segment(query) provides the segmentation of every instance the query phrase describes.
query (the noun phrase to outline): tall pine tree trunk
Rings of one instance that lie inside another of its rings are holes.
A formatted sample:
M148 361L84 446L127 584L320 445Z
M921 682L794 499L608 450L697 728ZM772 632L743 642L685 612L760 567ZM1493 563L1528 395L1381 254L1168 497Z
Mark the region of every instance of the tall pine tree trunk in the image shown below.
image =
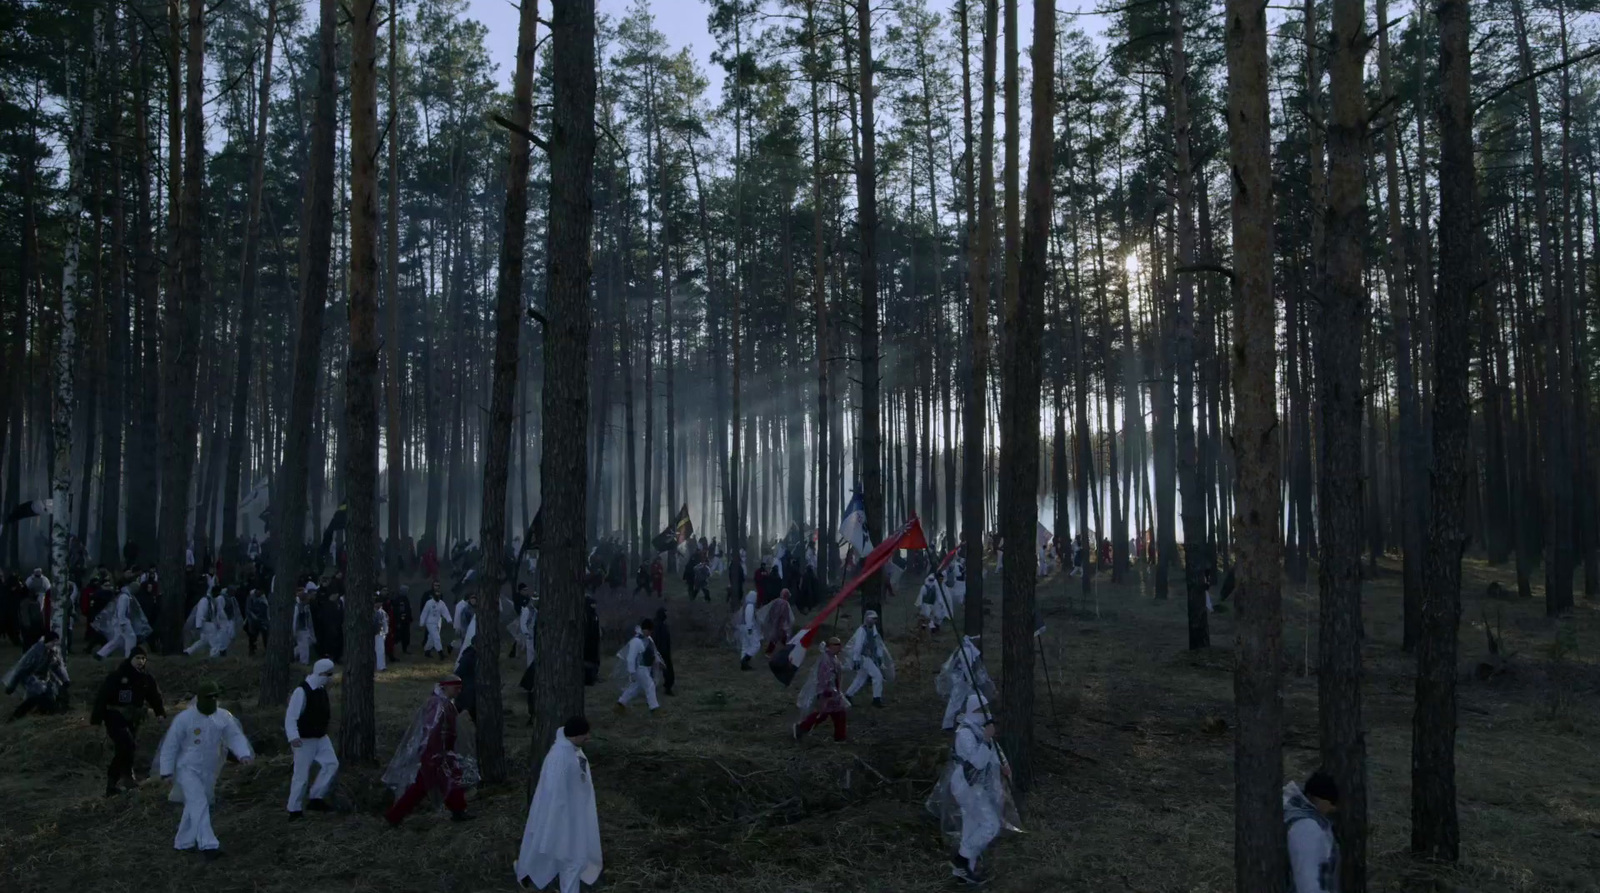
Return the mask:
M129 316L126 286L127 267L123 148L122 91L119 86L109 92L108 117L110 124L109 157L112 222L110 274L105 285L110 306L105 359L106 371L101 409L101 442L102 492L98 527L99 563L106 568L120 567L119 528L121 513L122 466L129 336ZM111 47L109 55L112 83L120 85L122 53L117 14L113 13L108 24Z
M1260 0L1228 0L1224 25L1228 76L1227 111L1229 155L1232 169L1236 332L1232 346L1238 491L1234 524L1237 558L1237 607L1234 688L1238 726L1234 749L1235 795L1235 889L1241 893L1275 893L1284 889L1287 867L1281 800L1283 707L1281 687L1282 639L1279 441L1276 390L1276 315L1273 297L1273 210L1269 132L1266 4Z
M984 623L984 552L986 528L985 466L989 353L989 292L995 209L993 178L996 52L999 0L984 0L982 99L977 157L973 159L970 99L965 106L967 155L966 176L968 191L968 289L970 296L968 382L963 416L962 495L961 525L967 588L963 622L964 632L981 640ZM977 218L972 215L973 166L977 166Z
M860 431L862 485L867 537L875 544L881 541L884 529L884 488L882 470L882 437L880 416L878 271L876 245L878 228L873 63L871 39L872 28L870 0L856 0L859 52L861 150L857 165L858 225L860 236L860 353L862 392ZM864 607L873 610L881 609L882 577L875 574L861 586Z
M399 587L407 495L405 477L406 435L401 392L403 369L399 324L399 211L400 193L399 130L401 123L399 114L398 37L399 0L392 0L389 18L387 71L388 87L388 129L386 140L388 155L388 201L386 227L385 284L386 359L385 398L386 465L388 498L387 513L386 585L391 591ZM523 417L524 447L526 443L526 416L525 412ZM526 487L526 460L523 464L523 482Z
M581 579L585 557L587 389L590 324L591 234L593 219L591 196L595 146L596 32L594 0L567 0L553 6L552 31L553 110L549 152L551 181L548 234L545 360L542 418L561 421L546 425L540 473L544 532L540 564L541 617L536 629L538 663L531 759L538 764L566 718L583 712L584 695L582 662L584 601Z
M318 77L306 173L303 183L300 252L300 294L288 419L284 432L282 466L272 499L274 540L278 544L275 575L270 604L269 644L262 667L259 703L264 706L285 704L288 699L295 581L305 569L305 521L312 435L321 361L323 317L328 293L332 242L337 75L335 56L336 0L319 0Z
M1474 182L1469 43L1469 4L1464 0L1441 0L1438 6L1440 102L1438 106L1440 141L1439 174L1439 284L1434 296L1435 344L1434 352L1432 509L1426 559L1413 724L1411 819L1413 851L1428 858L1456 861L1460 847L1455 785L1456 689L1462 553L1468 538L1464 526L1465 498L1470 472L1469 330L1474 277L1472 224Z
M478 699L475 720L479 765L486 783L499 783L507 777L498 657L500 646L500 593L506 578L506 501L511 433L519 360L519 340L523 310L523 274L527 224L530 141L525 134L532 121L532 93L537 41L537 2L524 0L519 15L517 62L512 87L512 123L525 132L511 131L508 138L503 235L496 292L493 370L483 475L481 536L485 562L478 607L478 631L476 635Z

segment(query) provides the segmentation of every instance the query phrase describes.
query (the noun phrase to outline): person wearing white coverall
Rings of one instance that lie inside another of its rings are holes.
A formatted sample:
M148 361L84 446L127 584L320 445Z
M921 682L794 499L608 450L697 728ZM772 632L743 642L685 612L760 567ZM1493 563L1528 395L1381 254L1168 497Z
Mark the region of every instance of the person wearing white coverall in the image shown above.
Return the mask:
M193 656L202 646L212 645L211 657L217 656L215 645L217 638L213 616L213 603L209 593L199 600L191 611L188 621L192 628L197 631L197 639L184 649L184 654Z
M285 714L284 731L293 755L293 768L287 810L292 819L302 816L309 784L310 808L316 811L326 811L325 798L339 769L339 761L327 733L331 711L326 687L336 668L331 660L325 658L317 661L303 682L292 691ZM314 765L318 768L315 782L311 784L311 771Z
M118 594L113 605L107 610L112 611L106 628L110 630L105 645L96 652L96 658L101 659L109 657L119 648L123 649L124 659L128 658L137 643L137 636L130 612L130 604L134 604L134 600L125 586Z
M951 772L948 777L948 793L960 808L961 822L956 856L952 861L953 873L959 878L978 876L978 863L982 854L999 834L1005 822L1005 798L1002 778L1010 777L1010 768L1004 762L995 743L996 731L992 715L984 712L985 699L976 693L968 696L955 737Z
M296 662L303 664L311 664L312 645L315 641L315 625L309 602L309 592L303 587L297 592L292 617L292 627L294 638L294 654Z
M943 731L952 731L970 695L981 690L986 696L990 695L993 686L987 671L981 661L981 653L971 636L964 636L961 645L943 665L936 679L936 691L947 696L947 705L941 726Z
M429 590L418 616L418 625L426 631L424 655L434 655L442 658L445 650L442 642L441 633L443 624L448 615L448 610L443 601L439 599L436 591Z
M559 893L579 893L581 884L594 884L603 869L603 862L594 791L589 762L581 747L589 739L589 722L580 716L569 719L557 735L543 762L534 797L530 803L518 858L513 867L518 883L542 889L559 877Z
M870 678L874 706L881 707L886 677L892 679L893 661L878 624L879 616L876 611L865 611L863 622L845 648L846 657L856 671L849 688L845 691L846 698L853 698Z
M383 672L387 670L385 641L389 633L389 613L381 607L374 607L374 624L375 672Z
M746 594L738 622L737 635L741 653L740 669L748 671L752 669L750 661L761 649L762 641L760 626L757 615L757 593L753 590Z
M619 680L627 683L614 707L618 714L625 712L627 704L635 697L642 693L652 714L659 708L655 680L656 667L660 660L652 639L653 621L644 618L635 631L635 635L617 655L618 665L614 674Z
M215 794L215 785L224 761L224 752L231 752L240 763L247 765L253 761L254 753L236 718L216 703L222 689L215 682L204 681L199 684L196 700L174 719L163 740L156 761L157 773L174 784L168 800L185 805L174 841L174 849L182 851L197 849L210 860L218 854L220 845L211 825L211 808Z

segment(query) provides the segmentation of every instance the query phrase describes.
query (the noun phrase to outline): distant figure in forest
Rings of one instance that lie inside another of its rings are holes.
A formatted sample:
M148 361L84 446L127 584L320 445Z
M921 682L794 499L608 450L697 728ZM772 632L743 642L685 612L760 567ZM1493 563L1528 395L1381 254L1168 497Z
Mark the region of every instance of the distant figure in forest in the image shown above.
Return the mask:
M1339 794L1337 784L1325 771L1317 770L1302 784L1291 781L1284 786L1282 797L1289 858L1290 881L1288 893L1338 893L1338 874L1339 852L1330 817L1337 809Z

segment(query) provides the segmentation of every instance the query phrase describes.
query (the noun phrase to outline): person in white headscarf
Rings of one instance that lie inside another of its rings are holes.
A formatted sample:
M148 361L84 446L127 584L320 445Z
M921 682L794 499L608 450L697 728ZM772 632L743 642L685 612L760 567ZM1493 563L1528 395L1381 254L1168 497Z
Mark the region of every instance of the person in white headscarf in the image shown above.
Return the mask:
M894 678L894 662L888 646L882 637L878 612L869 610L865 612L862 624L853 635L845 649L846 655L855 674L846 693L846 698L853 698L867 682L871 681L874 707L881 707L885 681L892 682Z
M542 889L559 877L559 893L579 893L581 884L594 884L602 871L603 863L594 791L589 761L581 748L589 739L590 727L585 717L577 716L566 721L544 759L534 796L529 807L518 858L513 868L518 883Z
M949 607L935 574L929 574L919 594L918 615L927 622L930 632L936 634L940 626L949 617Z
M315 811L328 810L325 798L339 769L339 762L328 734L331 714L327 685L336 667L331 660L325 658L317 661L303 682L292 691L285 714L284 725L286 738L292 750L293 762L292 778L287 807L291 819L300 819L306 806ZM310 777L313 766L318 769L314 785ZM309 784L310 804L305 802Z
M199 684L195 701L173 720L164 737L155 761L157 773L163 780L171 778L174 784L168 800L185 806L174 841L174 849L181 851L197 849L209 860L220 856L220 844L211 826L211 810L215 797L215 785L224 761L224 753L229 752L243 765L253 762L254 753L236 718L217 704L221 689L217 683L206 679Z
M984 878L979 866L981 856L1002 830L1018 830L1018 817L1008 790L1010 768L996 742L996 727L986 699L976 693L968 696L954 739L950 761L926 803L926 807L939 821L942 832L956 848L950 861L953 877L971 883L981 883Z
M963 636L962 643L942 666L935 680L936 692L947 699L947 705L941 727L945 731L953 731L969 696L975 692L983 694L986 699L994 697L994 686L986 668L982 662L981 653L971 636Z
M125 660L130 657L139 640L150 636L151 628L139 604L126 587L119 591L113 604L102 610L96 616L91 625L107 639L105 645L95 653L96 659L103 660L111 655L120 647L123 651Z
M373 624L374 630L375 672L383 672L387 671L386 649L385 644L390 628L388 611L378 605L374 610L374 619Z
M761 650L761 635L757 604L758 597L756 591L751 590L746 595L737 621L736 632L741 654L740 669L746 671L752 670L751 660Z
M211 644L216 640L213 615L213 603L208 592L197 601L188 616L185 627L195 638L184 650L183 654L190 657L204 646ZM214 646L210 656L217 656Z
M448 616L448 610L439 595L437 583L426 593L424 602L418 616L418 625L426 631L424 655L443 658L445 651L441 636L442 626Z
M618 681L626 683L614 707L616 714L625 713L627 704L636 696L643 694L652 715L659 707L656 691L655 675L660 661L652 638L653 622L649 619L642 619L635 630L635 636L615 655L618 662L613 673Z
M301 587L296 594L296 600L293 607L292 626L296 662L303 664L311 664L312 645L315 641L315 624L309 601L310 595L306 587Z

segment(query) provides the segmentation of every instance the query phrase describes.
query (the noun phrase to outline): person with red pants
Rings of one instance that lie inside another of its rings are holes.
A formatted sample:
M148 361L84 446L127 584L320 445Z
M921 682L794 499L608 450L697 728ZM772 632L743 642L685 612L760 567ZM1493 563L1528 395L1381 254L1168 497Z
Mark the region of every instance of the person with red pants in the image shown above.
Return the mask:
M453 674L438 681L429 699L417 713L410 728L384 772L382 782L396 793L396 799L384 816L391 826L398 826L416 807L429 792L438 792L455 822L474 818L466 812L465 789L477 781L478 774L475 760L456 754L457 709L453 700L462 692L462 680Z
M818 662L813 676L801 691L797 704L801 710L809 711L803 719L792 727L792 735L797 742L808 732L825 719L832 720L835 742L846 741L846 712L850 703L841 691L842 663L840 656L843 642L837 637L831 637L827 641L824 653Z
M651 586L654 595L659 599L663 597L664 593L664 567L660 557L653 561L650 572Z

